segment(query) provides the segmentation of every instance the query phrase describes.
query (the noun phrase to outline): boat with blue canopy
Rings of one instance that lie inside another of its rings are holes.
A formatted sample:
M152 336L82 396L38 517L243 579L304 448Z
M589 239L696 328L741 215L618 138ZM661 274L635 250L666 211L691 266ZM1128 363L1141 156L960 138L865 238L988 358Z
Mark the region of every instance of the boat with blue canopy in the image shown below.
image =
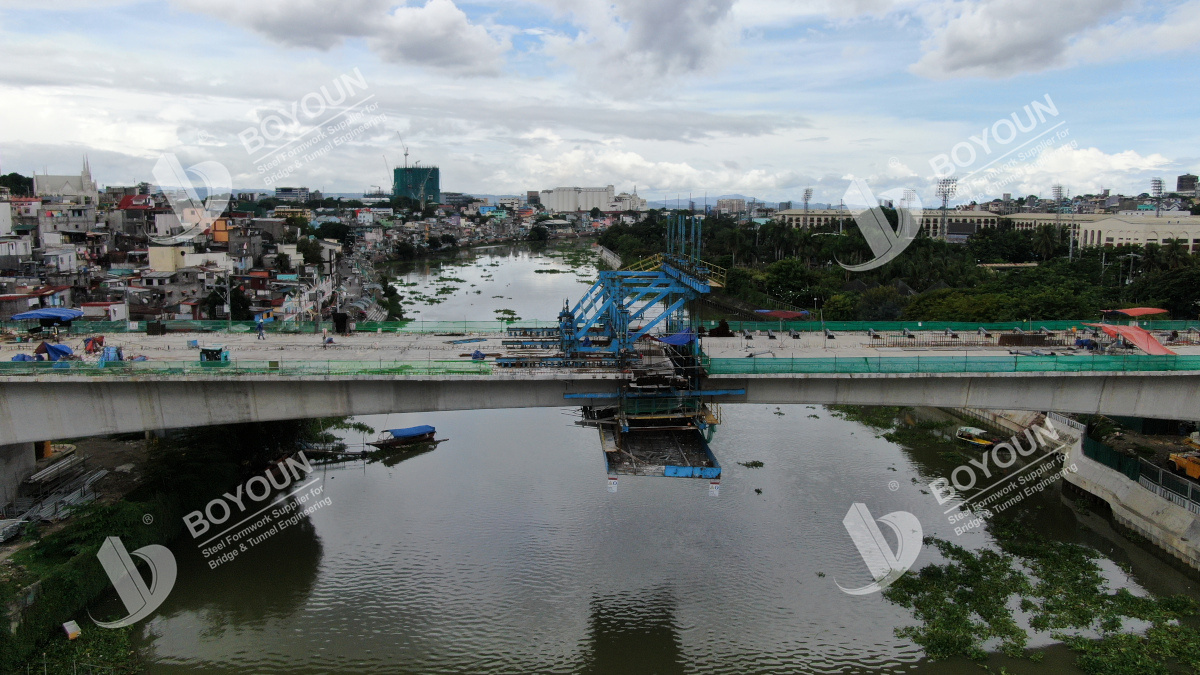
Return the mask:
M435 427L428 425L421 425L412 427L396 429L384 430L376 441L366 443L380 449L385 449L430 442L434 441Z

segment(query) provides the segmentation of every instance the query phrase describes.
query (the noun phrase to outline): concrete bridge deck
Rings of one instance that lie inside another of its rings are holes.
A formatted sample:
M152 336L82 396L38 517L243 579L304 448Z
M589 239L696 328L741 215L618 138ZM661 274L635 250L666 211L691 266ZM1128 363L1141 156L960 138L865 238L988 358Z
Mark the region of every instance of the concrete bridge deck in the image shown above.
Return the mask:
M473 351L501 352L500 335L452 336L396 334L335 337L335 346L322 348L317 335L274 335L262 342L253 335L202 334L153 337L138 335L110 337L108 344L123 346L127 357L143 353L149 360L108 369L71 361L68 368L7 362L10 344L0 355L0 445L111 433L318 416L492 408L578 405L568 394L616 392L626 375L609 371L497 368L459 356ZM1094 412L1177 419L1200 419L1200 347L1180 348L1181 357L1013 357L1004 349L892 349L868 347L868 336L838 335L836 348L820 334L794 339L706 338L703 348L712 355L710 389L746 389L746 396L716 398L721 402L910 405ZM227 345L235 362L218 367L200 367L188 340ZM449 341L482 337L486 341L453 346ZM748 359L748 352L769 352Z

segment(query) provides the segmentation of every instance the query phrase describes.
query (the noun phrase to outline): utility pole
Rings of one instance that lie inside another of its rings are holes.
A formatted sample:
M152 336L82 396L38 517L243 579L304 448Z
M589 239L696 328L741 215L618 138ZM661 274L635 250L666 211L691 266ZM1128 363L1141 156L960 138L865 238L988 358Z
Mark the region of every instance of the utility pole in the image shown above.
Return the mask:
M232 332L232 288L231 284L232 268L226 275L226 294L227 332Z

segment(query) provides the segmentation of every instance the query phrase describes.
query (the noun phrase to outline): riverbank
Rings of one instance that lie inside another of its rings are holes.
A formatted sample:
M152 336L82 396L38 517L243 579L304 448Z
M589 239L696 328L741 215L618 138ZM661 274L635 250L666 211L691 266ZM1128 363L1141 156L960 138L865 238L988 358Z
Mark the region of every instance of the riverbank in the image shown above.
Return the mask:
M299 442L326 442L334 439L327 430L354 426L342 419L316 419L186 430L148 441L133 441L119 437L80 440L76 448L97 466L113 466L111 483L107 477L98 483L98 498L52 526L33 528L25 540L9 546L8 556L0 564L0 605L7 608L10 630L0 632L0 672L58 668L52 672L72 672L81 665L110 669L114 673L134 673L143 670L137 651L131 645L131 629L108 629L95 625L93 614L107 621L106 612L118 616L126 610L115 600L112 583L96 555L105 538L117 537L128 552L151 544L168 545L183 533L182 516L225 491L246 476L263 469L280 456L292 454ZM60 625L69 620L75 620L82 630L80 638L69 642Z
M932 660L964 659L994 666L996 651L1010 659L1039 662L1044 651L1030 647L1031 642L1052 639L1075 653L1075 664L1082 672L1117 675L1167 671L1181 666L1196 668L1200 651L1200 633L1193 628L1200 614L1200 605L1193 590L1186 595L1149 593L1130 583L1136 574L1133 564L1112 569L1092 541L1056 541L1038 533L1051 502L1029 502L1018 508L1001 510L983 524L993 543L984 549L970 550L947 538L928 538L941 560L905 574L883 593L887 600L912 611L918 625L896 628L896 636L914 640ZM977 452L964 450L947 437L957 422L940 412L906 419L906 410L844 407L841 413L877 428L886 437L915 452L979 461ZM1151 542L1124 537L1123 548L1139 551L1140 566L1157 566L1147 561L1154 553L1141 551ZM1054 488L1038 490L1059 502L1059 519L1067 515L1060 507L1083 508ZM1085 467L1067 477L1072 484L1089 473ZM1078 466L1081 459L1068 451L1064 464ZM1093 516L1080 510L1079 519ZM1148 491L1131 483L1133 490ZM960 495L969 501L974 493Z

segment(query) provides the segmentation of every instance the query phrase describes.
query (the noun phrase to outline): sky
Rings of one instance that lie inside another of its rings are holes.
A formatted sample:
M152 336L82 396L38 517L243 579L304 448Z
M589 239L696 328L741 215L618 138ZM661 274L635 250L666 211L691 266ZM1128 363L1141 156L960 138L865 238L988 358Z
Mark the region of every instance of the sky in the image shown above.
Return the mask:
M452 0L168 0L163 2L0 0L0 172L77 174L85 154L101 186L155 182L154 166L166 153L211 179L213 162L225 168L237 190L299 185L334 193L390 188L390 168L405 164L439 165L442 191L510 195L562 186L613 186L652 199L712 200L721 193L799 202L810 186L814 202L839 202L856 177L876 195L912 190L923 203L933 203L939 178L957 178L956 202L1049 193L1056 183L1068 194L1145 192L1156 175L1173 190L1176 174L1200 171L1200 101L1195 62L1200 41L1200 0L1165 2L1146 0Z

